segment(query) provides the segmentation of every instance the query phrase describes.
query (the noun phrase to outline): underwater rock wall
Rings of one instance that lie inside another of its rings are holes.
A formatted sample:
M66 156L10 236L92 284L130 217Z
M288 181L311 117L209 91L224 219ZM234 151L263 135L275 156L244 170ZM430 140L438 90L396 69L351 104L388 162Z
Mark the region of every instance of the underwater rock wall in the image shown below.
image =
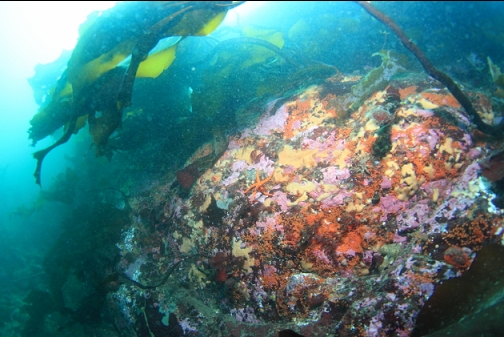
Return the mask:
M473 132L457 101L439 84L430 79L413 76L393 80L386 89L375 93L349 116L346 111L351 101L349 85L344 93L340 84L356 80L339 75L290 97L269 101L256 125L229 139L223 155L215 143L207 144L186 164L214 162L189 188L175 180L157 186L142 196L130 199L132 209L131 226L119 244L122 258L119 267L128 281L108 296L125 330L152 329L147 318L154 312L168 328L169 313L175 313L186 336L234 336L247 335L276 336L279 330L290 328L305 336L378 336L394 333L398 336L409 336L421 306L433 293L436 282L459 275L469 267L476 253L484 244L502 241L502 215L489 201L494 197L481 173L480 161L488 155L488 145ZM470 95L479 111L491 111L488 98L479 92ZM481 116L491 124L493 115Z

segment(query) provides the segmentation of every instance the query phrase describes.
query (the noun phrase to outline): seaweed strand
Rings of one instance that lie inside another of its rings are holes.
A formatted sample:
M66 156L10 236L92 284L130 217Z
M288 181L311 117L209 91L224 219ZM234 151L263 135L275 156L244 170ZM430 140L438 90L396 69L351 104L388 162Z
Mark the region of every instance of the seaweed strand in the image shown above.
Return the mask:
M371 15L383 23L391 29L407 49L411 51L421 64L424 69L429 75L445 85L450 92L462 106L472 121L480 131L489 135L499 138L504 137L504 123L494 126L486 124L481 118L468 98L452 78L434 67L428 58L420 49L416 44L412 42L398 25L390 18L367 1L357 1L355 1Z

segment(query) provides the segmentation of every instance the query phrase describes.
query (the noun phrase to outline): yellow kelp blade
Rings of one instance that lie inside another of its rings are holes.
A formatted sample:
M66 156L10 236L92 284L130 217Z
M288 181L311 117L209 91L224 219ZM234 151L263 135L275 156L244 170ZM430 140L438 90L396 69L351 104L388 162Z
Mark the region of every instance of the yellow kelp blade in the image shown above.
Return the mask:
M147 59L140 63L135 77L146 78L154 78L158 77L161 73L169 67L174 60L177 47L179 43L176 44L154 53L148 56Z
M77 134L79 130L83 128L87 123L88 117L89 116L85 115L80 117L79 117L76 122L73 133L76 134ZM67 127L68 129L68 126L66 126L65 131Z
M245 36L259 39L264 40L272 44L281 49L285 42L284 36L283 32L274 29L270 29L258 28L248 26L243 28L243 33Z
M51 99L46 102L45 101L30 121L31 126L29 130L29 137L32 141L34 145L40 140L52 134L62 126L69 121L71 114L73 102L72 99L72 87L67 81L64 73L55 87L51 89Z
M273 29L267 29L251 27L245 27L243 30L243 35L249 38L261 40L265 41L273 46L278 48L280 51L284 45L285 41L283 32ZM257 45L247 47L251 50L251 55L246 62L244 62L243 66L248 67L255 64L265 63L267 59L272 57L276 57L278 54L269 48L257 48Z
M225 17L227 13L227 11L225 12L220 13L208 22L200 31L195 34L197 36L205 36L210 34L211 33L221 24Z
M73 89L71 85L67 82L61 91L59 91L59 92L55 98L60 100L63 99L71 98L73 94Z
M215 2L195 1L193 2L187 2L187 6L179 11L179 18L177 22L171 17L167 17L156 24L153 29L162 32L163 37L170 36L201 36L208 35L216 29L224 19L228 10L238 5L231 2ZM166 24L171 21L177 24L171 25Z
M105 54L84 65L76 71L74 71L71 80L70 78L74 91L78 93L78 91L83 89L89 84L101 77L102 75L110 70L114 69L117 65L128 57L136 42L137 41L127 41L118 45L112 50ZM70 69L69 71L69 77L70 75Z

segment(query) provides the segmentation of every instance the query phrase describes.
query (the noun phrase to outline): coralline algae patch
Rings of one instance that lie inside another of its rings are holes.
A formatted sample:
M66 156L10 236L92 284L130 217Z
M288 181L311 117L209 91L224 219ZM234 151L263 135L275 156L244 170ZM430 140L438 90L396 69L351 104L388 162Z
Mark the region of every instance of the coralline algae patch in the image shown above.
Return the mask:
M415 315L433 290L433 282L452 276L469 265L472 254L482 243L492 239L502 220L494 213L481 214L481 204L490 198L481 179L477 162L484 151L475 145L453 97L440 91L419 91L418 86L403 85L399 90L400 100L391 112L386 90L375 94L350 116L344 114L336 95L314 86L283 104L272 102L258 124L232 139L222 157L199 178L187 199L176 198L170 206L174 215L167 239L184 256L200 257L186 267L188 280L194 288L210 291L218 283L225 288L232 310L247 311L250 322L272 322L290 320L303 324L306 335L323 335L324 329L354 336L378 336L389 330L403 336L412 329ZM390 150L379 159L372 150L384 127L389 128ZM443 108L450 119L434 110Z

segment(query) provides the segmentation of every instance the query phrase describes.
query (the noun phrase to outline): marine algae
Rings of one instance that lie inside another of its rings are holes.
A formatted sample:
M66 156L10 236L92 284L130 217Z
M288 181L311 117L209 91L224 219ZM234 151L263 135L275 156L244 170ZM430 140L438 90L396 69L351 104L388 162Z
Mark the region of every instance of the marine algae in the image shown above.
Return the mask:
M87 116L98 156L105 155L110 158L111 152L106 147L107 139L121 125L123 109L131 104L133 85L137 76L156 77L168 67L175 56L176 45L172 44L153 54L149 54L162 39L172 36L206 35L215 30L222 21L228 9L240 4L241 2L144 2L126 2L119 4L98 17L94 17L81 29L82 35L69 60L67 69L58 81L47 105L42 106L39 112L31 121L30 137L34 144L49 135L62 126L66 127L64 135L52 145L34 154L37 161L37 167L34 174L37 184L41 184L40 174L43 159L51 150L68 141L73 133L78 132L77 119Z

